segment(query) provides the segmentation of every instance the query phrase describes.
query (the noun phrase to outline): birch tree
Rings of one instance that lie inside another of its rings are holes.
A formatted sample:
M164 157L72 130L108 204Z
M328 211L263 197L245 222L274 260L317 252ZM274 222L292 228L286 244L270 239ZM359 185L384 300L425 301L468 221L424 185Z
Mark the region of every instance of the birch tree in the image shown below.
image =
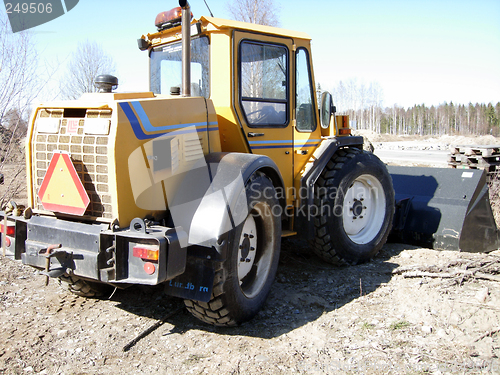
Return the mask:
M228 3L228 9L231 15L235 20L240 21L257 24L271 26L280 26L280 21L279 17L280 9L279 5L273 0L264 1L260 0L236 0Z
M4 176L4 186L0 193L0 207L17 195L26 185L25 179L21 177L25 169L23 139L26 133L26 128L31 104L44 86L38 70L39 66L39 57L33 35L28 30L13 34L6 14L0 12L0 171Z
M108 55L98 43L86 40L88 41L78 43L77 50L71 56L68 65L67 72L61 83L61 96L66 99L78 99L83 93L92 93L98 91L94 84L96 77L102 74L114 74L116 69L112 57Z

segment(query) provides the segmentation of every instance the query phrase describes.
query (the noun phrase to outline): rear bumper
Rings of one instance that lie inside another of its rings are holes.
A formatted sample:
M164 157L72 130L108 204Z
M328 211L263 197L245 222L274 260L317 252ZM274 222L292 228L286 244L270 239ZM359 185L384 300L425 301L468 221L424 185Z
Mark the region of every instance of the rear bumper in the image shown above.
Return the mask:
M29 219L12 216L7 217L8 226L16 229L12 236L2 234L2 253L9 258L21 260L24 264L45 270L49 276L55 277L67 274L111 284L134 284L157 285L184 273L186 266L186 249L179 244L185 239L186 233L180 228L169 228L156 225L146 227L142 221L126 230L112 231L108 225L94 225L68 221L49 217L35 216ZM152 246L159 249L157 260L149 260L134 256L134 246ZM4 224L4 213L0 211L0 221Z

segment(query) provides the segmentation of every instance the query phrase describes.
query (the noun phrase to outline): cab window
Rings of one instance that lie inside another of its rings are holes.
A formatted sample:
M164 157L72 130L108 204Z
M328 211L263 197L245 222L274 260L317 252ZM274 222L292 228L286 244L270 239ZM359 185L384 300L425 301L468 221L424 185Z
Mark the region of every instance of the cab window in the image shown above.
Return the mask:
M312 79L310 68L308 51L304 48L298 48L296 55L296 127L298 131L305 132L311 132L315 130L316 126L316 120L314 106L315 97L311 77Z
M245 40L241 42L239 55L240 83L240 104L249 127L286 127L289 121L288 110L289 106L288 97L289 88L288 77L288 49L284 46Z
M155 48L151 51L150 58L151 81L150 84L151 90L156 94L170 94L171 87L177 87L181 88L182 84L182 41L177 42ZM192 39L191 48L191 90L192 96L201 96L208 98L210 94L209 89L209 41L207 37L201 37Z

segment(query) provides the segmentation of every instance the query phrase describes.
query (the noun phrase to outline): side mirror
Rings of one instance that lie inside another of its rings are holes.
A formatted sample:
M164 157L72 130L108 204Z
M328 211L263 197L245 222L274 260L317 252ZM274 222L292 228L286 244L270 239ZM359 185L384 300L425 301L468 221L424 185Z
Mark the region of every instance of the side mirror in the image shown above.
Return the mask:
M332 95L328 92L324 92L322 93L321 102L321 126L323 129L327 129L329 127L330 123L331 116L336 112L336 108L333 104Z

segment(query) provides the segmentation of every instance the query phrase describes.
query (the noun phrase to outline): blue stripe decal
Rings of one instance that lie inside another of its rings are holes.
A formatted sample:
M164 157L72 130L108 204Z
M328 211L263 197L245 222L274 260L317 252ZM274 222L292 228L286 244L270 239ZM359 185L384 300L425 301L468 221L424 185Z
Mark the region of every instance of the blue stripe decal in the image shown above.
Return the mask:
M290 143L290 140L272 140L268 141L251 141L248 143L253 144L263 144L280 143Z
M290 148L293 146L291 145L271 145L269 146L251 146L252 150L255 149L264 149L283 148ZM295 148L304 148L315 147L319 144L309 144L311 145L295 146L293 147Z
M289 148L292 146L290 145L277 145L275 146L260 146L252 147L251 146L252 150L257 149L270 149L285 148Z
M197 129L191 129L183 131L175 131L175 134L183 134L212 131L218 131L218 122L212 122L208 123L208 129L207 127L207 123L199 123L181 124L158 127L154 127L150 122L148 117L139 102L134 102L130 103L124 102L119 104L129 121L137 139L142 140L150 139L164 135L169 129L171 133L174 129L183 129L191 127L195 127ZM145 134L130 104L131 103L147 132L157 132L154 134ZM162 130L165 133L157 133Z
M290 140L271 140L267 141L251 141L248 143L253 144L262 144L281 143L290 143ZM311 140L303 141L296 141L299 143L303 144L316 142L320 142L322 140L320 139L309 139Z
M134 109L140 120L145 131L148 132L152 132L154 128L150 122L148 117L141 105L140 102L135 101L137 102L130 102L130 103ZM156 130L165 130L160 128Z
M142 140L149 139L150 137L145 134L144 133L129 103L123 102L125 103L119 103L120 107L121 107L130 123L135 135L137 139Z
M154 132L165 131L175 129L180 129L191 126L206 126L206 122L193 123L187 124L182 124L170 125L158 127L152 125L140 102L135 101L130 103L139 117L144 128L145 132ZM210 126L217 123L209 123Z
M294 146L295 148L308 147L315 147L319 145L319 143L311 143L307 142L309 143L299 144L295 144Z
M252 149L262 149L293 148L305 148L314 147L318 146L321 139L311 139L306 141L302 140L303 141L297 141L297 143L293 144L288 140L279 140L257 141L250 141L249 143Z

